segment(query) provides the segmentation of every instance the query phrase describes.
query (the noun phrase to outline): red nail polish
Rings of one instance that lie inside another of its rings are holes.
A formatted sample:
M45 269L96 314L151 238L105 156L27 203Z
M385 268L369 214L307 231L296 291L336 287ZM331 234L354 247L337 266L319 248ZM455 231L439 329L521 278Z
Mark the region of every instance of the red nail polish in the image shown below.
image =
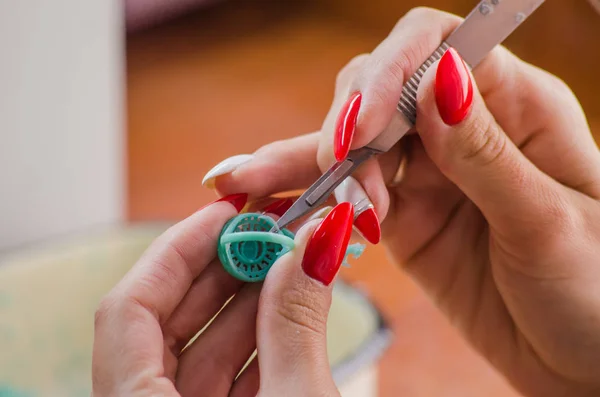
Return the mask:
M436 75L435 88L435 93L436 101L441 117L446 124L451 125L457 124L464 120L471 108L473 97L473 87L470 75L466 65L457 52L451 47L443 56L439 63Z
M233 205L236 209L238 213L243 209L247 202L248 198L248 194L244 193L234 194L223 197L212 202L202 207L200 210L205 208L217 202L228 202Z
M334 153L337 160L340 161L344 160L348 154L355 130L358 115L361 104L362 97L361 93L355 93L345 103L340 112L336 123L334 137Z
M373 208L369 208L364 211L360 213L355 217L354 221L354 225L364 238L372 244L378 244L381 238L381 229L379 220L375 211Z
M263 208L261 212L274 214L280 216L284 215L287 210L293 205L294 201L290 198L283 198L276 201Z
M345 202L336 206L325 218L319 225L309 240L302 263L302 267L305 273L310 277L321 282L326 285L329 285L335 277L344 258L351 235L352 229L353 211L353 204Z

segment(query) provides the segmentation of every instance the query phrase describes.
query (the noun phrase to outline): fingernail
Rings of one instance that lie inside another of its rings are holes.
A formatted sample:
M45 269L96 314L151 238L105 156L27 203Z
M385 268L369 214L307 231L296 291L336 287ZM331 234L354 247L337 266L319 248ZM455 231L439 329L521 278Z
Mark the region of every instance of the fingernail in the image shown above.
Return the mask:
M443 56L440 60L436 74L435 91L436 103L442 119L448 125L454 125L459 123L465 119L471 109L473 97L473 87L470 75L466 65L458 53L451 47Z
M310 239L308 243L302 263L302 267L305 273L310 277L328 286L335 277L344 258L345 254L351 235L352 230L353 210L352 204L346 202L336 206L317 227Z
M379 220L374 208L368 208L357 214L356 216L355 214L354 225L364 238L372 244L379 244L381 237L381 229Z
M334 194L338 202L350 202L354 207L354 227L366 240L372 244L379 244L381 237L381 229L379 220L374 208L365 191L358 181L352 177L348 177L335 189Z
M220 202L228 202L233 205L236 209L239 214L246 204L248 199L248 194L244 193L234 194L223 197L212 202L199 209L201 210L215 203Z
M340 161L344 160L347 156L349 152L356 126L357 119L361 103L362 97L361 93L355 93L346 101L339 114L336 123L334 135L334 153L337 160Z
M287 210L293 205L294 201L290 198L283 198L276 201L263 208L261 212L266 213L274 214L275 215L280 216L284 215Z
M214 179L219 176L227 174L232 172L238 168L242 165L252 160L254 156L246 154L239 155L233 156L224 160L207 172L202 181L203 185L209 188L214 188Z

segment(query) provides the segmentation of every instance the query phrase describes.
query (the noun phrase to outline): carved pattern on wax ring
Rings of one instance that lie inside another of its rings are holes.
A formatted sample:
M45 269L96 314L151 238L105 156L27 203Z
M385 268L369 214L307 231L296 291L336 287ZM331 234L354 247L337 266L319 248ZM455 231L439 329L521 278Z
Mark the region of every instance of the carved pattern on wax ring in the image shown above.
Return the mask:
M229 220L223 228L219 237L218 248L218 256L225 270L232 276L244 282L259 282L264 280L269 270L277 259L294 248L294 234L285 228L279 233L271 231L277 226L275 221L266 215L255 213L246 213L237 216ZM353 255L356 259L361 255L365 247L361 244L353 244L348 247L344 264L348 255Z

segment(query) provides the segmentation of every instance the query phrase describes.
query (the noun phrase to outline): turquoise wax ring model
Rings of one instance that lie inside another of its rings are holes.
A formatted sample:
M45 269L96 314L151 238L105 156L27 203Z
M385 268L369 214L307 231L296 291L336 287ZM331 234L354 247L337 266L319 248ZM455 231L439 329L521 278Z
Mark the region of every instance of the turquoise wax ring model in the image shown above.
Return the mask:
M254 213L237 215L226 223L219 237L218 256L225 270L234 277L245 282L258 282L264 280L269 269L280 256L294 248L294 234L285 229L281 230L281 234L269 232L276 226L276 222L270 217Z
M225 270L236 279L247 282L256 282L263 281L274 262L281 256L294 248L294 234L283 228L280 233L274 233L270 231L276 226L276 222L270 217L255 213L248 213L236 216L227 222L221 232L218 245L218 256ZM357 259L364 250L364 244L354 244L349 246L345 256L352 255Z

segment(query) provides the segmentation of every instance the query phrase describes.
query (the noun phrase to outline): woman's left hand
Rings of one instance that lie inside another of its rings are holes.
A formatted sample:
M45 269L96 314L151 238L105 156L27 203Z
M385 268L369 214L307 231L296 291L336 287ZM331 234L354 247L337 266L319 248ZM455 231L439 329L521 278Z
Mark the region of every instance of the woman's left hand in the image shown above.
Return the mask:
M227 197L209 205L170 229L156 240L124 278L102 301L96 315L92 373L94 397L155 395L168 396L256 396L306 396L310 395L329 396L339 395L332 378L326 352L326 322L331 301L332 286L325 280L319 281L318 262L300 263L316 254L303 256L310 237L308 251L315 251L313 231L327 228L327 218L318 226L316 221L304 226L296 235L296 248L276 262L263 284L244 284L226 273L216 256L218 235L227 220L235 216L247 199L238 197ZM238 375L256 348L259 354L242 373ZM191 343L192 338L218 313L216 319ZM236 295L223 310L219 311L232 295ZM351 225L350 212L346 224Z

